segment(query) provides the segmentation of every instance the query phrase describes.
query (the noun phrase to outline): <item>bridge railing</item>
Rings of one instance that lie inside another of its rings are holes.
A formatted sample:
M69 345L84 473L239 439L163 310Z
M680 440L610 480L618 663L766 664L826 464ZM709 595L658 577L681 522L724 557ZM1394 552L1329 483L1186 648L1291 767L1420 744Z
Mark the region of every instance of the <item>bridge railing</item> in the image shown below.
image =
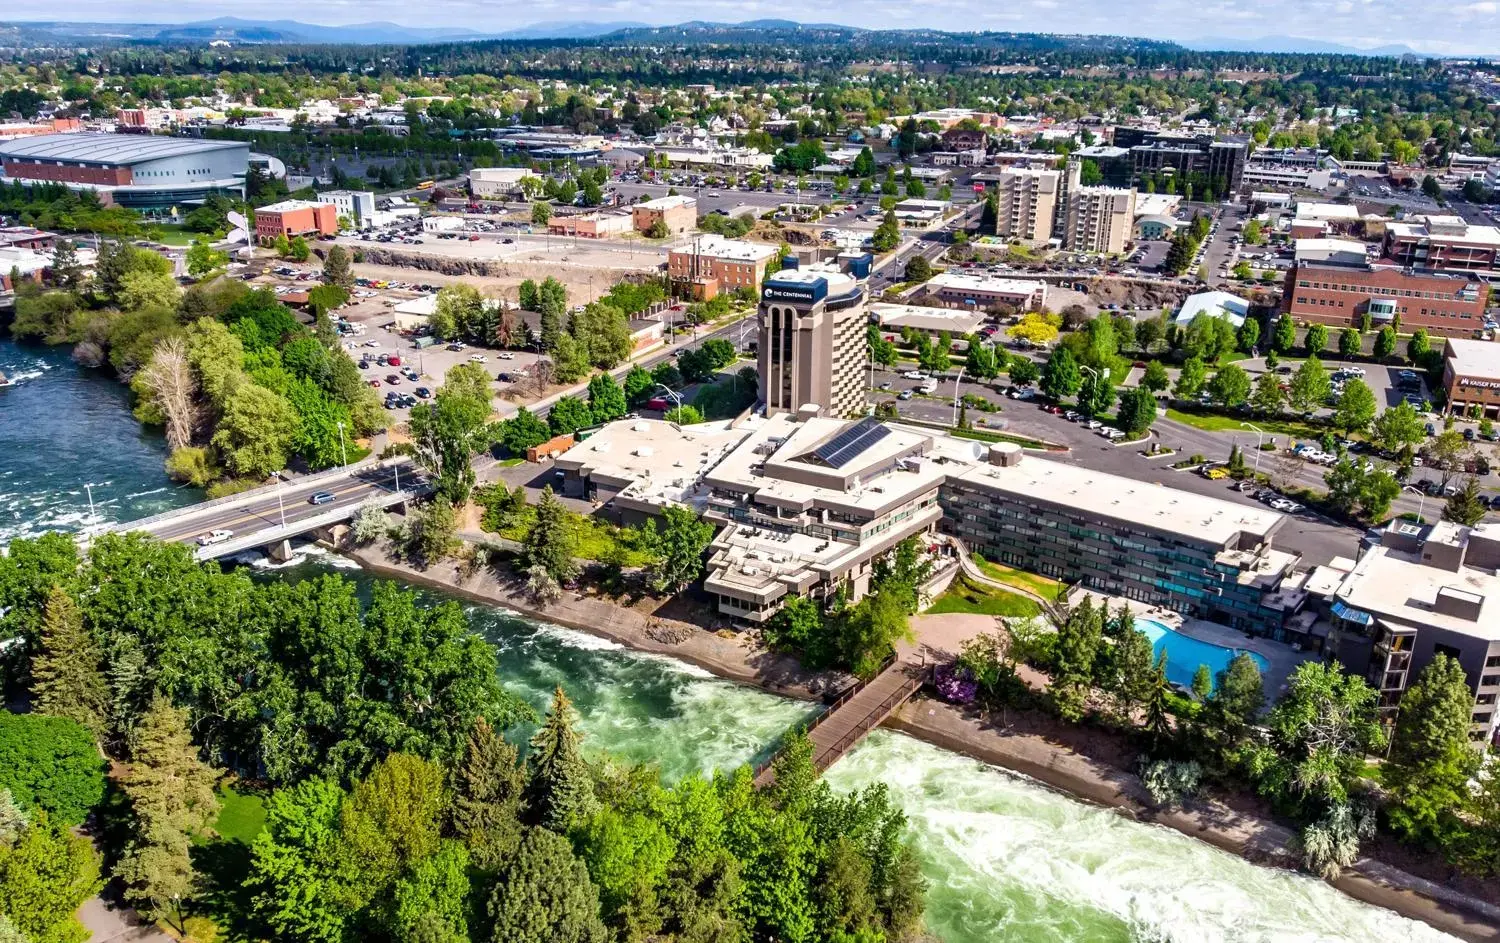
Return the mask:
M925 682L927 672L914 673L903 684L889 695L849 732L814 758L814 768L821 772L872 729L880 724L893 709L913 694Z
M386 507L428 493L431 484L422 483L401 492L383 492L374 494L359 503L336 508L318 515L289 522L285 526L277 524L262 530L245 533L220 543L195 547L194 554L196 560L203 561L224 557L255 548L267 546L324 527L351 519L366 507Z
M861 679L849 687L802 731L806 736L827 720L841 707L854 697L874 680L882 675L895 661L896 656L892 654L883 661L875 674L868 679ZM778 749L771 756L754 767L752 778L757 778L774 763L783 750Z
M266 494L274 494L274 489L290 485L301 486L353 475L362 470L386 468L396 464L408 464L406 459L381 460L374 457L368 457L358 462L330 469L307 476L260 487L162 512L143 518L114 524L98 533L125 532L141 529L164 521L181 519L208 510L231 506L237 503L252 501Z

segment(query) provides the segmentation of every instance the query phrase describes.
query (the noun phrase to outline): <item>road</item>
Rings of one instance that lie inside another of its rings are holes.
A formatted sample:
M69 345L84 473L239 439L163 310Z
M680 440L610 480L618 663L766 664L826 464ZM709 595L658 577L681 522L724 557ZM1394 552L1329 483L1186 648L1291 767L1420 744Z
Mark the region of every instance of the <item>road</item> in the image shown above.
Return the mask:
M240 536L326 515L333 510L355 508L373 496L411 490L426 480L411 465L403 463L387 468L360 467L339 476L319 478L311 482L292 479L279 488L273 488L247 502L227 504L221 508L190 507L158 524L139 528L159 539L180 542L195 542L197 538L217 530L229 530ZM309 496L322 490L334 495L333 502L317 505L309 503ZM127 522L121 529L137 529Z

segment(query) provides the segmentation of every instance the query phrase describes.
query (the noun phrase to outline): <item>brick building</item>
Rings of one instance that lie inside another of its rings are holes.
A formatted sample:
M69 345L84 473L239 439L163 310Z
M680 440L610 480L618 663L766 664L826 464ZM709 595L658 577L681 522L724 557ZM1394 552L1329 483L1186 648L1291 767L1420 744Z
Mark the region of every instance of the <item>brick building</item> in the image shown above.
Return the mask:
M548 220L548 232L552 235L599 239L622 235L631 231L632 225L630 214L624 213L605 212L554 216Z
M332 235L338 232L338 209L333 203L319 203L303 200L287 200L256 209L254 218L256 237L262 241L272 241L281 236Z
M1422 273L1392 265L1343 265L1328 263L1298 262L1288 271L1283 290L1282 310L1295 319L1338 327L1361 327L1365 314L1369 313L1372 330L1397 321L1403 333L1424 327L1429 333L1447 337L1468 337L1481 329L1488 293L1488 285L1459 275Z
M1459 216L1429 215L1406 221L1387 223L1385 254L1394 261L1408 266L1446 272L1495 272L1500 269L1500 227L1469 224Z
M697 225L697 204L694 198L682 196L667 196L637 204L632 209L634 230L643 234L649 233L659 221L669 236L692 231Z
M714 235L704 235L694 239L684 247L669 251L668 273L674 283L689 289L693 295L708 298L743 287L758 291L766 274L777 254L777 247L766 244L727 239Z

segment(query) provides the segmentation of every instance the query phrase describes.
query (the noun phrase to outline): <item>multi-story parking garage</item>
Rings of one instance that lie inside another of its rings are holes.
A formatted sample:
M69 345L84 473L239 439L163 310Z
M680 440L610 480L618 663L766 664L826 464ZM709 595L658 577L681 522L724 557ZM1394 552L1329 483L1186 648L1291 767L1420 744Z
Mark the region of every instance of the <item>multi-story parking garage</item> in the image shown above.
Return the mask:
M167 215L172 208L200 203L214 192L242 196L249 157L248 143L159 136L97 133L44 134L0 143L0 163L6 180L27 183L61 183L75 189L95 189L102 200L154 215Z

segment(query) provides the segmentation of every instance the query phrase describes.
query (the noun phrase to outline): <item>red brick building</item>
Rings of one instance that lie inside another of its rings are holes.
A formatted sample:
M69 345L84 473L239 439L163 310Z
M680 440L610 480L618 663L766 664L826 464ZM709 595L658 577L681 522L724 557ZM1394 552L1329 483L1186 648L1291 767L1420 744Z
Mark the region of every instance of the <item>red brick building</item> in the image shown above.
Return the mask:
M1430 270L1450 272L1492 272L1500 269L1500 228L1469 223L1460 217L1448 215L1417 216L1409 221L1393 221L1386 226L1385 255L1400 264Z
M283 235L289 238L301 235L332 235L338 232L337 209L333 203L319 203L302 200L287 200L256 209L254 218L256 237L263 242L270 242Z
M1469 337L1481 329L1488 293L1488 285L1464 276L1421 273L1391 265L1352 266L1299 262L1289 270L1284 286L1282 310L1298 320L1340 327L1360 327L1367 312L1374 330L1399 319L1399 330L1407 333L1419 327L1439 336Z

